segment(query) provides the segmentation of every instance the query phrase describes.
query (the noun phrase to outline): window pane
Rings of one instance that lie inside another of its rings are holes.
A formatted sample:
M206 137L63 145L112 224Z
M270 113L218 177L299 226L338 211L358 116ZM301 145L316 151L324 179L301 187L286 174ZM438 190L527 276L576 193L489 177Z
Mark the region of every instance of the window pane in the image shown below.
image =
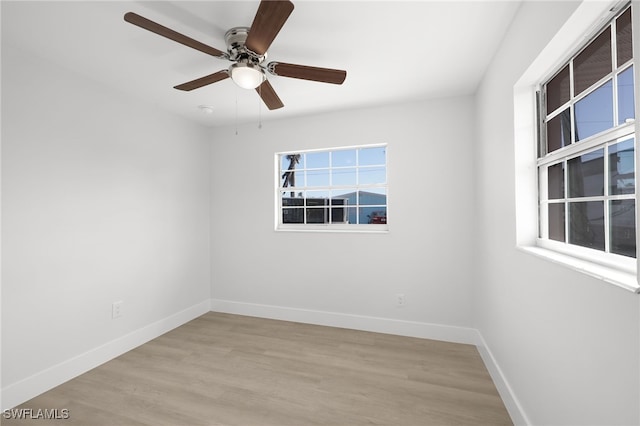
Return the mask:
M312 224L324 223L328 223L327 208L315 207L311 207L306 209L306 222Z
M283 223L304 223L304 209L300 207L302 207L304 202L304 198L297 198L287 197L283 193L282 204L283 207L282 212L282 219ZM296 206L294 207L287 207L289 206Z
M549 235L548 238L556 241L565 242L565 204L563 203L548 204L548 231Z
M301 201L301 204L291 204L296 202L290 201L290 204L284 204L284 200L286 199L291 200L296 199L304 200L303 196L303 192L298 190L295 188L290 188L290 190L288 191L283 190L282 194L283 206L288 205L303 205Z
M333 198L331 201L332 206L341 206L339 207L331 207L331 223L348 223L348 210L346 207L348 204L348 200L344 199L337 199Z
M306 173L306 186L310 187L325 186L329 186L329 170L308 170Z
M576 103L575 110L576 132L576 140L582 140L588 137L613 127L613 95L612 82L608 81L581 100Z
M570 144L571 142L571 123L570 110L568 107L566 110L547 122L547 152L552 152Z
M315 198L309 197L305 199L305 202L306 206L311 207L319 207L324 206L328 204L327 199L323 198Z
M358 219L358 209L354 207L350 207L346 209L347 211L346 216L347 214L347 220L349 224L359 224Z
M329 152L318 152L316 153L309 153L305 154L305 168L329 168Z
M631 11L629 7L616 21L617 29L616 27L617 43L617 61L618 67L632 58L632 34Z
M348 199L349 198L345 197L335 196L337 197L332 197L329 201L332 206L345 206L350 204Z
M386 207L364 207L360 209L360 223L369 224L387 224L387 212Z
M564 69L557 74L546 86L546 92L547 114L548 114L554 111L562 105L569 101L570 97L570 89L569 66L567 65Z
M358 162L360 166L377 165L386 165L386 158L385 160L386 153L386 147L375 147L373 148L364 148L359 150Z
M283 173L288 170L293 170L299 168L303 168L302 164L301 166L302 156L299 154L289 154L280 156L281 166L281 170Z
M304 186L304 176L302 172L296 171L297 168L301 168L300 164L302 157L300 154L288 154L280 157L280 167L281 175L280 173L281 187Z
M331 159L332 163L332 167L337 167L352 166L352 167L356 165L356 149L352 150L340 150L332 152Z
M349 200L344 198L334 198L330 200L331 206L338 206L342 207L343 206L347 207L351 205L349 202Z
M548 199L555 199L564 198L564 162L548 167Z
M332 179L331 184L337 186L350 185L354 185L357 183L356 174L356 168L347 168L343 169L332 169Z
M290 171L286 170L281 176L281 180L282 178L281 184L283 188L290 187L300 186L304 186L304 173L297 171Z
M636 257L636 242L635 219L635 200L614 200L610 202L610 251L613 253L632 257Z
M283 223L304 223L304 209L284 208L282 210L283 215L282 220Z
M325 190L316 191L314 190L312 191L306 191L305 193L305 197L307 200L312 199L321 200L320 204L316 203L315 205L321 205L326 204L324 200L328 200L329 198L329 191ZM308 203L307 203L307 205L312 205Z
M362 185L371 184L386 183L386 168L382 167L367 167L359 169L359 173L358 177L359 181L358 183Z
M604 150L600 149L569 160L568 161L569 198L603 195L604 189Z
M333 203L337 203L351 205L357 205L357 191L354 187L349 189L339 190L333 190L331 195L332 200L339 200Z
M622 124L626 122L627 119L635 119L634 92L634 81L633 68L632 66L618 75L618 124Z
M629 194L635 193L635 175L634 170L635 158L633 138L625 141L609 146L609 173L610 195Z
M358 199L360 205L386 205L386 192L383 190L375 192L367 191L360 191Z
M331 223L349 223L348 218L348 209L344 207L335 207L331 209Z
M575 95L578 95L586 89L611 72L611 31L609 26L608 28L589 44L574 60L574 81Z
M301 198L290 197L285 194L289 193L283 193L282 202L282 206L296 206L300 207L304 205L304 198L299 197Z
M569 238L569 243L600 250L604 250L605 246L604 235L604 203L601 201L592 201L590 202L578 202L570 203L569 209L570 213Z

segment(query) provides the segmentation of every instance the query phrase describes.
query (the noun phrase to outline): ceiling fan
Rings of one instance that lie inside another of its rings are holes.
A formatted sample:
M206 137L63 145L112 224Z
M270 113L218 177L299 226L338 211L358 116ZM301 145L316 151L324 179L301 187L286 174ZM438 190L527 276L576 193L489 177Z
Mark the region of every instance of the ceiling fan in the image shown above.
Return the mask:
M342 70L301 65L279 62L270 62L265 65L268 49L294 9L294 4L287 0L261 0L251 27L233 27L225 33L227 51L224 52L195 40L132 12L124 14L125 21L212 56L233 62L228 68L200 78L175 86L177 90L189 91L230 78L239 86L246 89L255 89L268 108L272 110L280 108L284 105L267 79L265 71L273 75L342 85L346 77L346 71Z

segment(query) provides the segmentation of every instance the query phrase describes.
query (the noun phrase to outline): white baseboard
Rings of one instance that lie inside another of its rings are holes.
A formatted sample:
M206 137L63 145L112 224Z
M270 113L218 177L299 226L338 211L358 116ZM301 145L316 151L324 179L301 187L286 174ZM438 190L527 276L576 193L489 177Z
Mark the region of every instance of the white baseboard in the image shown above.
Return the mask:
M305 309L239 302L217 299L211 299L211 311L219 312L319 325L406 336L437 340L457 343L472 344L476 345L478 341L478 335L477 330L470 328L412 321L349 314Z
M492 353L481 334L478 332L479 343L476 345L482 359L497 389L514 424L515 425L531 425L531 423L518 399L504 376L502 371Z
M165 318L148 325L84 353L49 368L20 381L7 386L1 390L2 400L2 410L14 407L104 363L163 334L210 311L210 301L206 300Z

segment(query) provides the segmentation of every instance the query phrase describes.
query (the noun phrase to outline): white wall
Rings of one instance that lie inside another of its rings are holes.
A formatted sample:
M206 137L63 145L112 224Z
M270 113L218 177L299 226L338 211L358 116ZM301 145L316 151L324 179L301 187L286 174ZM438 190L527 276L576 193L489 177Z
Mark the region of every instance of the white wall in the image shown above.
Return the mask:
M286 311L281 317L301 321L322 322L328 318L317 313L335 313L333 325L366 328L374 318L469 328L472 323L470 292L474 279L469 263L473 238L473 164L470 149L474 142L472 98L464 97L350 111L264 123L262 130L254 123L240 127L237 137L232 127L214 130L212 182L212 293L214 309L262 315ZM389 219L390 233L384 234L274 232L274 152L364 144L388 143ZM396 293L406 294L406 305L400 308L396 306ZM408 333L408 323L401 323L393 332ZM441 338L457 340L445 331ZM364 317L359 324L352 316Z
M529 422L537 425L640 424L640 303L637 295L580 273L535 257L516 249L514 135L513 117L514 84L579 5L579 2L524 2L477 95L478 131L477 215L479 235L476 257L477 264L476 325L487 343Z
M90 353L96 355L83 364L87 367L167 328L162 321L184 311L193 316L193 307L208 307L210 294L209 211L209 131L178 118L21 51L3 40L2 51L2 374L3 409L14 404L34 390L51 385L76 367L61 371L66 363ZM111 319L111 304L118 299L124 301L124 317ZM103 346L119 340L120 347ZM129 335L145 328L144 335Z

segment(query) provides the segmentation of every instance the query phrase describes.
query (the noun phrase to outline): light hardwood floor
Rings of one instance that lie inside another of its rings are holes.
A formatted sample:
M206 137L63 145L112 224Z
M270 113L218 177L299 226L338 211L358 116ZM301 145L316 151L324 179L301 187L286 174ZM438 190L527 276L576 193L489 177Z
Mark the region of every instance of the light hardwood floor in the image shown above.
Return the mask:
M512 422L475 347L468 345L216 313L208 313L23 404L17 408L48 409L68 410L69 419L50 421L40 419L24 420L2 420L2 425L152 425L382 425L506 425Z

